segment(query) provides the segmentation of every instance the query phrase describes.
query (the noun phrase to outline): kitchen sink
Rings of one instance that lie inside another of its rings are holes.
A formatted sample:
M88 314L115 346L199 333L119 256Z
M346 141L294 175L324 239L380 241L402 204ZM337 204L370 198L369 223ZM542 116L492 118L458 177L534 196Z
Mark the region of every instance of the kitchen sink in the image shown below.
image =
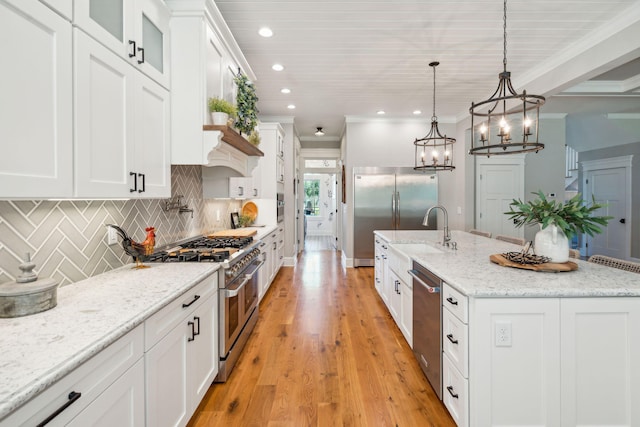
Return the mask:
M439 254L443 253L443 251L425 243L392 243L391 246L408 255L418 255Z

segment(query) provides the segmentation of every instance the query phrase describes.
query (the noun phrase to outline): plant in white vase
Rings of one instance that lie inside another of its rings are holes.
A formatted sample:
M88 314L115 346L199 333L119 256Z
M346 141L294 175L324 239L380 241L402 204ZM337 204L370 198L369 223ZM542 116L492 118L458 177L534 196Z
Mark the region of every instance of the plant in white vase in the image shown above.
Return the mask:
M223 99L217 97L213 97L208 99L208 107L210 112L212 116L212 121L214 125L226 125L230 117L234 117L237 111L235 106L229 102Z
M605 226L612 217L608 216L594 216L595 211L607 206L603 204L597 204L593 198L591 205L586 205L583 201L580 193L564 203L556 200L548 200L542 191L537 191L537 199L526 202L514 198L510 204L510 211L504 213L514 222L516 227L539 224L541 229L536 235L534 243L535 254L550 258L552 262L567 262L569 257L569 239L578 234L585 234L592 236L601 232L601 226Z

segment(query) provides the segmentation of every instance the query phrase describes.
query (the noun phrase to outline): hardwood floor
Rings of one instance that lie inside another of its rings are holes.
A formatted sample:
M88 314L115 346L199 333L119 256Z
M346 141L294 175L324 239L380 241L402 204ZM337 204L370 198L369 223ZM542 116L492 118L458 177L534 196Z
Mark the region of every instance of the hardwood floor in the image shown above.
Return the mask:
M260 305L260 319L228 381L211 387L188 426L293 426L451 426L455 425L422 373L410 349L373 286L373 268L342 268L338 251L305 251L296 267L283 267Z
M335 236L319 236L307 235L305 238L305 245L304 250L307 251L330 250L335 250Z

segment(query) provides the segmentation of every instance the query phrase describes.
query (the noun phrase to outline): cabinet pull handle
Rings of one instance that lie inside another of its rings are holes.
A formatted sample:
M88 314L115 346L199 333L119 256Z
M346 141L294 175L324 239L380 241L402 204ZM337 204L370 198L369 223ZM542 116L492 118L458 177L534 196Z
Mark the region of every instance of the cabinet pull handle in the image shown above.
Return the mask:
M450 304L454 305L458 305L458 302L451 297L447 297L446 299Z
M187 341L190 342L195 340L195 323L191 321L188 321L188 324L191 328L191 337L188 338Z
M134 172L130 172L129 175L130 177L133 176L133 182L134 186L132 190L130 187L130 193L139 191L138 190L137 183L137 174Z
M137 48L137 51L140 52L141 52L141 60L137 60L138 64L141 64L145 62L144 49L145 48Z
M239 186L238 189L238 194L239 196L243 196L244 194L244 190L242 186Z
M258 195L258 190L254 188L253 191L254 198L255 197L259 196Z
M132 50L131 51L128 55L130 58L136 56L136 42L132 40L129 40L129 45L132 46Z
M71 391L68 396L68 401L66 402L44 420L36 426L39 427L44 426L50 422L56 417L60 414L81 397L81 393L79 392Z
M200 297L200 295L195 294L192 300L192 301L187 304L183 303L182 306L182 308L186 308L190 306L197 301Z
M452 334L447 334L446 336L449 340L450 342L454 344L458 344L458 340L455 340Z
M142 189L137 191L140 193L145 192L146 190L146 183L145 176L146 174L139 173L138 176L142 178Z
M457 399L459 398L459 395L454 393L453 390L454 390L452 386L447 386L447 389L451 396Z
M194 319L197 323L197 329L194 335L196 336L200 334L200 317L196 316L194 316Z

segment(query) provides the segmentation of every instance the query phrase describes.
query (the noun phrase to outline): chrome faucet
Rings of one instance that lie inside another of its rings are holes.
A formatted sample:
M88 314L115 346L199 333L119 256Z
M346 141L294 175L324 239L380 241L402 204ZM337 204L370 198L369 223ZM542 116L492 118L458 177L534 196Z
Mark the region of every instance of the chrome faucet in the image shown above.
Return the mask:
M432 210L438 208L442 210L444 214L445 221L444 226L444 232L442 246L449 246L449 242L451 241L451 236L448 225L448 212L443 206L439 205L434 206L430 207L427 211L423 221L423 226L428 226L429 222L428 218Z

